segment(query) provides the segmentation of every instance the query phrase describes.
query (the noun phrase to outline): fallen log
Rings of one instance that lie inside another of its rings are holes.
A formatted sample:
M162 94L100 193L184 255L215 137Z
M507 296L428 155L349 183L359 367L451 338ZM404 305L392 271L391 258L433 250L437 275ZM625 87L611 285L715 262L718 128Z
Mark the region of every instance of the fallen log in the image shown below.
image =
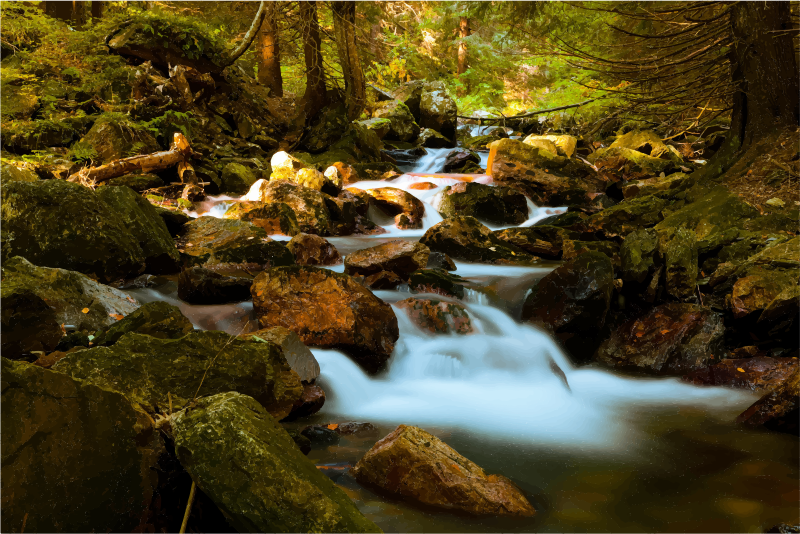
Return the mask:
M69 176L66 180L88 186L93 186L99 183L139 170L145 173L158 170L162 170L177 165L181 165L179 169L181 175L194 174L188 161L192 154L192 150L183 134L175 132L170 150L163 151L121 159L98 167L85 168Z

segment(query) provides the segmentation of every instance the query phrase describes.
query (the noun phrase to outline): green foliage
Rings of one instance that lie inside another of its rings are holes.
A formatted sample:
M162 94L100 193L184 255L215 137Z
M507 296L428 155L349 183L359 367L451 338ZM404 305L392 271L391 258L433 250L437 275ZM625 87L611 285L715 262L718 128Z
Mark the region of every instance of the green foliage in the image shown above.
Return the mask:
M74 161L84 163L91 163L100 157L91 145L78 141L72 145L70 152L70 156Z
M150 131L161 145L165 147L169 146L172 141L173 134L180 131L191 143L192 135L192 128L196 127L198 123L191 112L183 112L168 110L164 114L149 121L138 123L143 127Z

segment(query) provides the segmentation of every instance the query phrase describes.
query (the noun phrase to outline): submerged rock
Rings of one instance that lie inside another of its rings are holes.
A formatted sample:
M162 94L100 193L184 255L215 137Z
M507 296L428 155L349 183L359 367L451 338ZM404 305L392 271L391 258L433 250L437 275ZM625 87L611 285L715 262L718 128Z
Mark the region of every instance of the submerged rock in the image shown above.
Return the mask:
M425 210L424 204L418 199L409 193L400 189L389 187L383 187L381 188L362 190L365 194L369 195L374 203L382 210L391 215L395 215L398 228L403 229L415 229L422 228L423 217ZM402 216L406 216L402 223L399 221ZM356 190L350 190L355 193Z
M378 528L361 514L346 494L317 469L299 450L290 436L254 399L231 391L200 400L197 406L180 414L173 424L178 459L200 489L214 501L234 528L241 532L379 532Z
M275 202L286 203L294 212L301 232L325 236L330 235L332 227L331 222L331 215L326 204L325 197L322 192L281 180L275 182L263 180L259 180L253 185L248 193L242 200L270 203Z
M178 307L161 301L155 301L144 305L126 317L111 325L98 331L95 335L93 342L95 346L105 346L112 345L124 335L133 332L150 336L161 339L178 339L189 333L194 331L193 325L186 317L182 315Z
M683 377L683 380L697 385L726 386L751 390L755 392L764 393L774 390L798 368L798 360L791 358L774 358L762 356L740 359L725 359L715 365L695 371Z
M158 482L158 460L164 449L162 438L146 414L138 410L122 395L37 366L2 358L1 386L2 456L3 531L38 532L86 532L99 531L128 532L147 529L150 507Z
M455 303L430 299L409 298L396 303L397 307L405 311L413 323L420 328L435 334L468 334L473 332L472 324L468 313L462 305Z
M280 346L287 361L292 370L296 372L302 381L308 383L314 383L320 373L320 367L315 357L295 332L282 327L278 326L260 330L239 336L240 338L262 342L269 342Z
M178 339L160 339L136 333L127 334L110 347L99 347L70 354L54 365L53 369L108 389L119 391L150 413L168 413L171 404L173 412L186 406L195 396L207 396L222 392L235 391L250 395L263 405L265 409L278 419L285 417L302 394L302 387L299 377L289 366L280 348L276 344L244 341L216 331L192 332Z
M360 483L428 505L480 515L534 516L536 512L518 488L508 479L499 475L488 475L478 466L429 433L417 427L401 425L373 446L351 471Z
M496 187L475 183L460 182L456 185L445 187L442 191L438 210L443 217L470 216L490 224L498 225L521 224L528 218L528 209L526 199L524 195L507 187Z
M670 303L655 307L640 318L629 321L621 326L600 347L593 359L607 366L622 369L635 369L662 374L684 374L704 367L721 358L724 353L723 341L724 327L720 317L707 308L692 304Z
M536 259L510 243L498 239L490 230L473 217L463 216L457 216L445 220L431 227L419 241L433 251L442 252L457 260L480 263L505 264L530 264Z
M464 296L464 286L460 284L462 278L457 275L438 269L422 269L410 274L408 283L411 290L421 293L432 293L462 299Z
M293 236L300 232L295 212L286 204L281 202L256 202L242 201L231 205L222 217L226 219L237 219L249 222L264 229L269 235L278 234Z
M407 279L411 273L426 266L428 261L430 250L424 244L398 239L383 244L354 252L346 256L344 274L368 276L384 271L393 272L403 279Z
M297 333L306 345L340 349L349 354L366 370L373 372L381 369L390 356L399 335L396 317L391 307L349 276L314 267L298 266L274 268L257 275L251 290L253 298L254 309L262 327L282 326Z
M778 387L760 399L738 416L737 422L752 427L763 427L770 430L789 433L796 435L800 434L800 426L798 422L800 418L800 368L795 368L794 372Z
M250 287L252 283L252 278L246 277L227 276L199 266L193 266L182 271L178 279L178 297L183 301L194 304L217 304L250 300Z

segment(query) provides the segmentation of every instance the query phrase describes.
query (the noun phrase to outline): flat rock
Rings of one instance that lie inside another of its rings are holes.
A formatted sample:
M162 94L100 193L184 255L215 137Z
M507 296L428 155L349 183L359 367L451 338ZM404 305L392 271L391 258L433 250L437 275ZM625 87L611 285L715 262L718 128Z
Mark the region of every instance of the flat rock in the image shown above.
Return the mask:
M112 345L124 335L133 332L150 336L161 339L178 339L195 330L190 320L181 314L179 308L162 301L156 301L145 304L127 316L111 325L97 331L93 341L94 346L105 346Z
M320 373L320 367L315 357L295 332L283 327L277 326L256 331L249 334L242 334L240 338L253 340L270 342L280 346L286 359L292 370L296 372L303 382L312 383L317 379Z
M436 334L468 334L474 332L468 312L462 305L456 303L431 299L420 299L412 297L398 302L395 306L404 311L415 325L421 329Z
M511 244L496 237L489 228L483 225L474 217L462 216L457 216L445 220L431 227L419 241L433 251L442 252L456 260L479 263L502 264L531 264L537 259Z
M461 182L452 186L445 187L442 191L438 209L443 217L470 216L492 225L517 225L523 223L528 217L528 209L526 199L524 195L508 187L495 187L477 183Z
M798 360L791 358L773 358L765 356L757 356L739 359L725 359L714 365L693 372L683 376L683 380L697 385L724 386L745 389L760 393L764 393L774 390L788 378L798 367Z
M286 246L294 256L297 265L323 265L321 266L336 265L341 263L342 259L337 249L329 242L325 238L311 234L299 233L292 238Z
M250 288L253 279L249 277L227 276L199 266L194 266L183 270L178 279L178 297L183 301L194 304L217 304L250 300Z
M346 256L344 274L368 276L384 271L394 272L402 279L407 279L411 273L426 266L428 261L430 250L421 243L398 239L383 244L354 252Z

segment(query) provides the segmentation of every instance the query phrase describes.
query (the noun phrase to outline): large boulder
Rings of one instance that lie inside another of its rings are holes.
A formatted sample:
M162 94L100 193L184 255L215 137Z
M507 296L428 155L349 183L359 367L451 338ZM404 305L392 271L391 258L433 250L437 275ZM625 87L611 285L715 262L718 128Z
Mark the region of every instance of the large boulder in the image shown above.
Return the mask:
M317 190L322 190L328 180L323 173L314 168L307 167L304 163L297 158L283 151L279 151L272 156L271 161L272 173L270 176L270 181L284 180L306 187Z
M2 358L1 385L2 398L0 402L2 441L2 517L0 528L7 532L127 532L147 530L151 504L158 482L158 461L165 448L160 433L154 429L150 418L121 394L36 366Z
M486 227L473 217L463 216L457 216L445 220L431 227L419 241L433 251L442 252L457 260L479 263L506 264L530 264L536 259L522 250L507 242L499 239Z
M592 167L579 160L555 155L546 150L530 146L518 140L501 139L491 143L489 157L487 164L487 171L496 183L517 188L528 196L538 205L561 205L586 204L588 200L587 194L605 192L606 184Z
M610 258L601 252L591 251L579 255L574 259L561 265L539 281L533 288L525 300L522 312L522 320L534 324L542 326L556 334L579 359L588 356L585 352L591 348L585 345L594 341L603 329L614 289L614 269Z
M125 223L126 216L119 213L96 192L81 185L60 180L45 180L38 182L11 182L2 184L2 261L18 255L38 265L68 269L91 275L104 282L116 280L141 273L145 267L146 256L137 237ZM147 219L146 211L138 210L141 219Z
M217 304L250 300L250 288L253 278L241 276L227 276L199 266L193 266L182 271L178 279L178 297L185 302L196 304Z
M302 381L310 384L315 382L320 373L320 367L315 357L295 332L279 326L240 335L241 338L257 341L274 343L280 347L291 369L296 372Z
M358 462L351 472L360 483L427 505L477 515L503 515L529 517L535 515L536 511L517 487L508 479L500 475L489 475L480 467L460 454L436 437L418 427L401 425L373 446Z
M275 202L286 203L294 212L301 232L325 236L330 235L332 228L331 215L327 206L326 198L322 192L282 180L274 181L259 180L253 185L248 193L242 200L268 203Z
M176 248L171 235L164 221L151 203L128 187L104 187L97 190L98 197L111 207L117 217L124 225L138 242L144 254L145 262L145 272L154 274L167 274L179 271L180 256Z
M577 147L577 138L570 135L537 135L533 134L526 137L522 142L528 145L546 149L554 154L570 158L574 154Z
M420 127L434 130L451 141L449 146L455 146L457 121L457 106L453 98L449 96L445 90L434 90L424 91L421 96L420 105Z
M195 330L191 321L181 314L179 308L162 301L156 301L145 304L134 312L113 324L97 331L94 336L93 345L98 346L112 345L124 335L133 332L161 339L177 339Z
M665 159L679 163L683 161L682 157L675 148L665 144L657 133L651 130L633 130L617 137L615 141L610 145L610 148L623 148L636 151L654 158Z
M460 304L440 300L412 298L399 301L395 306L405 312L413 323L421 329L436 334L468 334L473 332L473 327L467 310Z
M763 394L774 390L782 384L800 365L797 359L789 357L776 358L761 356L746 358L725 359L718 363L709 367L700 369L684 376L682 380L699 385L725 386L746 389Z
M445 218L460 216L470 216L489 224L498 225L517 225L523 223L528 217L527 201L524 195L508 187L495 187L477 183L460 182L442 189L438 210Z
M423 128L420 132L419 137L416 143L419 146L430 148L445 148L453 146L452 141L437 131L431 128Z
M493 232L496 237L513 245L535 256L539 256L550 259L559 259L562 255L564 241L577 238L578 234L567 229L545 225L538 226L511 228Z
M270 235L279 234L293 236L300 232L298 223L295 213L287 204L280 202L273 202L269 203L259 202L240 201L231 205L223 215L224 219L237 219L249 222L264 229Z
M800 418L800 368L796 368L794 372L778 387L765 395L737 417L737 422L752 427L762 427L770 430L790 433L796 435L800 434L800 426L798 422Z
M342 261L341 256L336 248L324 238L316 235L311 234L299 233L292 238L286 246L294 256L297 265L321 265L325 266L338 264Z
M251 290L255 312L262 328L282 326L297 333L306 345L339 349L353 356L360 365L369 371L378 371L389 358L399 335L397 319L391 307L348 275L335 273L325 269L304 266L274 268L257 275Z
M599 348L594 356L596 361L613 368L645 371L660 374L674 374L681 375L705 367L723 356L724 327L721 318L709 309L693 304L669 303L656 307L641 317L624 323Z
M428 247L420 243L398 239L372 247L360 250L347 255L344 262L345 274L368 276L384 271L394 272L402 279L407 279L412 272L424 268L427 264L430 253Z
M252 185L257 181L258 177L251 169L239 163L231 162L226 164L221 173L221 185L219 189L219 193L227 193L233 195L243 195L247 193Z
M140 305L126 293L94 281L86 276L74 271L34 266L24 258L14 257L4 262L2 268L2 301L3 313L27 313L15 303L13 295L34 295L46 303L54 311L56 320L59 325L70 325L78 330L92 332L107 326L113 325L117 320L134 312Z
M629 179L657 176L662 173L671 174L681 170L680 164L671 160L657 158L632 149L621 147L610 147L598 149L586 158L604 174L608 172L613 175Z
M420 118L420 107L422 95L426 88L426 83L422 81L410 81L398 87L393 93L394 98L406 105L415 120L419 122Z
M149 154L161 150L155 139L147 129L137 125L131 121L121 120L111 115L104 115L94 122L93 126L78 143L92 149L97 155L99 163L105 164L120 159L141 154Z
M177 457L200 489L214 501L233 527L240 532L380 532L378 528L360 513L349 497L304 456L288 433L253 398L230 391L200 400L197 406L178 415L173 424Z
M378 102L372 114L372 118L384 118L390 120L390 127L389 132L384 139L408 142L416 139L420 131L420 127L415 121L414 117L408 107L398 100Z
M395 221L398 228L403 229L415 229L422 228L423 219L425 208L423 203L418 199L409 193L401 189L390 187L379 188L362 190L364 194L369 195L373 202L377 206L383 211L395 216ZM357 190L351 189L350 191L357 193Z
M54 365L53 369L108 389L119 391L149 413L168 413L171 404L173 411L184 407L197 396L207 396L222 392L235 391L252 396L274 416L280 419L288 415L294 402L302 395L301 379L289 366L279 346L274 344L240 340L219 331L192 332L178 339L161 339L137 333L128 333L110 347L100 347L71 353Z
M449 173L458 172L470 172L478 168L481 160L478 154L473 151L465 149L455 149L447 154L444 165L443 172Z
M212 266L226 264L243 264L250 263L268 267L294 264L294 259L291 253L282 242L272 240L264 229L245 221L230 219L223 219L207 216L202 216L185 225L185 233L176 241L186 267L197 265Z

